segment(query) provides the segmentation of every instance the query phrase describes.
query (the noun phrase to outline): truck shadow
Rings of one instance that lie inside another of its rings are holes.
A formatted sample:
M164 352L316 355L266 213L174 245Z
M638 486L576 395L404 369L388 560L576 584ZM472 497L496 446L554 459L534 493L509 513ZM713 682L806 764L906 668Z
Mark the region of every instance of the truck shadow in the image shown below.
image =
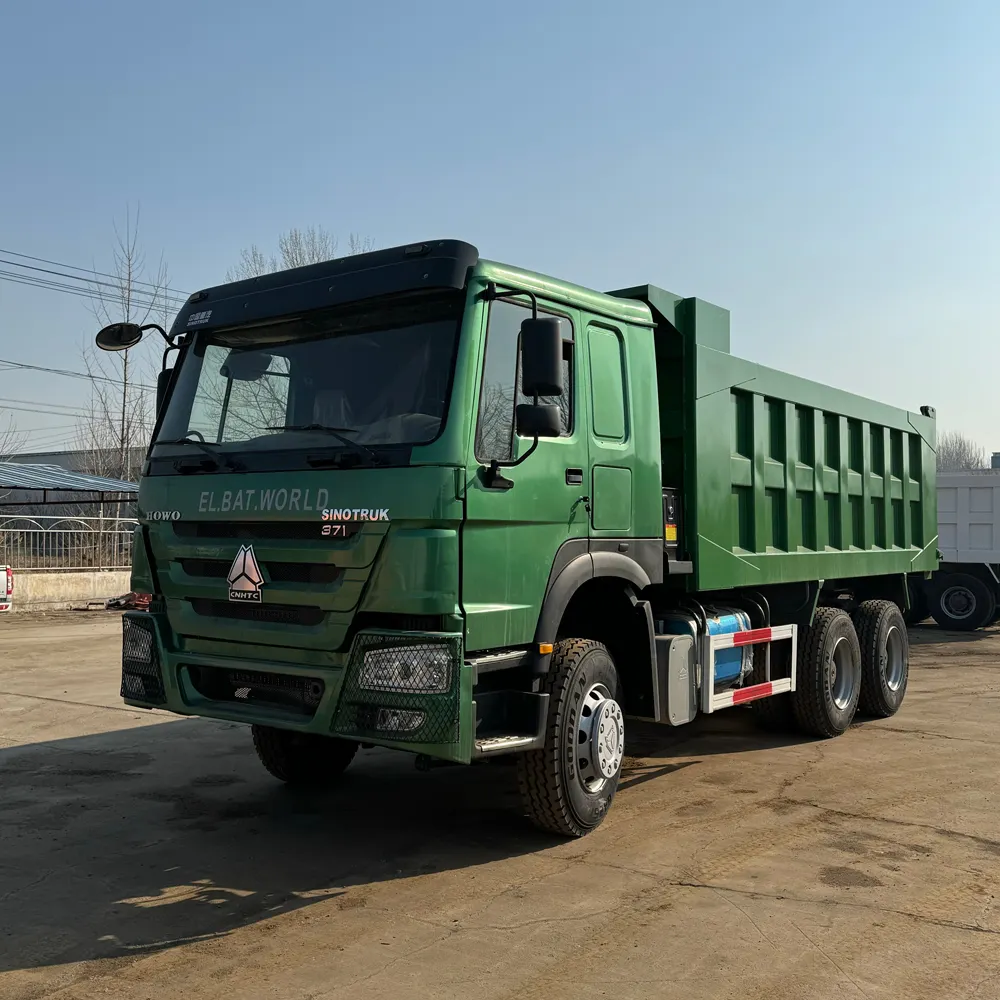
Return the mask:
M417 774L411 756L378 750L362 752L336 788L323 792L294 792L267 776L255 758L246 727L183 719L93 736L0 750L3 819L0 836L0 972L152 953L187 942L220 937L240 927L334 898L345 908L357 904L351 887L448 870L465 869L553 846L554 839L534 830L522 816L512 767L446 767Z
M465 869L550 848L560 842L533 829L522 815L513 766L442 767L418 774L411 756L379 750L363 751L336 787L322 792L293 791L270 778L255 759L246 727L203 720L173 720L119 731L0 750L3 821L0 836L0 972L110 959L128 960L190 942L222 937L238 928L332 899L341 909L356 906L366 884ZM621 791L695 765L705 755L774 748L803 741L761 733L744 711L700 719L681 730L631 723Z
M942 628L929 619L926 623L908 626L908 634L911 647L916 646L950 643L968 643L979 642L993 637L1000 633L1000 625L994 624L972 631L964 631L950 630Z

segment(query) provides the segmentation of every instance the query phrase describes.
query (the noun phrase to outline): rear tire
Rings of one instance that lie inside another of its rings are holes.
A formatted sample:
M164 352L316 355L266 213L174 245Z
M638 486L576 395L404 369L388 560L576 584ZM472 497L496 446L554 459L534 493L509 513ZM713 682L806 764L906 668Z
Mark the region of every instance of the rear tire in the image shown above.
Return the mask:
M547 675L543 678L541 689L550 695L544 748L518 755L518 780L523 805L533 823L544 831L567 837L581 837L600 825L609 810L618 787L624 753L624 718L619 702L621 684L613 661L605 645L588 639L567 639L556 643Z
M356 742L312 734L304 734L268 726L252 725L253 745L260 761L271 775L287 784L299 786L321 786L331 784L346 770L359 748Z
M821 607L816 609L812 626L802 631L798 655L796 689L791 696L792 707L798 727L803 733L828 738L838 736L848 729L855 715L861 690L861 653L857 635L850 616L839 608Z
M886 718L895 714L902 705L907 687L909 646L905 623L897 605L889 601L872 600L861 603L852 615L861 650L862 675L859 710L867 715Z
M961 573L946 573L933 580L931 598L931 615L940 627L960 631L972 631L991 623L996 612L996 601L992 592L985 582L971 574Z

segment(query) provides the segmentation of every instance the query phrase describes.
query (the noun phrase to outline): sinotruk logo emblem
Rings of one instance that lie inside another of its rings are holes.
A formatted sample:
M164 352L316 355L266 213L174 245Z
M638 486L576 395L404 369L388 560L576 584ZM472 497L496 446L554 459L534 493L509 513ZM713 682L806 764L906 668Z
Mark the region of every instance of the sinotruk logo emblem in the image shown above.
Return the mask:
M265 583L254 554L252 544L241 547L233 562L227 578L230 587L229 596L230 601L261 603L260 587Z

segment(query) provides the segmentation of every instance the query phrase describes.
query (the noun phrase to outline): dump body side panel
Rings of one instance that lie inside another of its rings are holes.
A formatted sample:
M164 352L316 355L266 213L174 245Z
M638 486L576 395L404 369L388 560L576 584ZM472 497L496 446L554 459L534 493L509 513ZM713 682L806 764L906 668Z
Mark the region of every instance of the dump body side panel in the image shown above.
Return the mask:
M712 590L808 580L827 580L934 570L937 565L937 510L935 486L935 419L904 411L744 360L700 344L694 344L686 388L694 425L693 475L685 489L698 590Z

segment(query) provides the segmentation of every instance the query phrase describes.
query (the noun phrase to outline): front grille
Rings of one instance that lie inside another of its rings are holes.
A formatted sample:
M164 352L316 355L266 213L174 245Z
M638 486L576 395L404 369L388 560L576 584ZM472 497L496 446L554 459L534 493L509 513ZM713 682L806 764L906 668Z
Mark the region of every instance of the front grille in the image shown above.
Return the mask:
M272 582L280 582L310 584L333 584L344 574L340 567L324 563L298 563L261 560L260 563ZM226 579L232 565L231 561L193 558L186 558L177 560L186 574L193 577L220 579Z
M163 704L166 700L155 635L154 621L150 616L123 616L122 679L121 698L153 704Z
M269 672L230 669L210 666L184 665L184 669L195 690L204 697L212 700L265 706L287 710L309 717L315 714L325 692L325 683L319 678Z
M181 538L250 540L321 540L334 541L356 535L364 526L364 522L346 522L339 527L337 536L322 536L323 522L317 521L267 522L173 521L172 525L175 535Z
M321 608L310 606L284 605L260 605L199 598L191 598L190 603L195 613L201 616L290 625L311 626L319 625L323 621L325 613Z
M461 662L461 639L454 636L382 635L359 635L354 644L333 729L339 735L362 739L367 738L394 739L406 742L427 743L452 743L458 740L459 691ZM451 661L449 689L441 693L424 693L365 689L360 684L365 654L395 658L392 648L424 646L435 649L448 648ZM401 730L389 728L391 720L399 721L403 717L416 718L416 712L421 716L420 724L411 729Z

